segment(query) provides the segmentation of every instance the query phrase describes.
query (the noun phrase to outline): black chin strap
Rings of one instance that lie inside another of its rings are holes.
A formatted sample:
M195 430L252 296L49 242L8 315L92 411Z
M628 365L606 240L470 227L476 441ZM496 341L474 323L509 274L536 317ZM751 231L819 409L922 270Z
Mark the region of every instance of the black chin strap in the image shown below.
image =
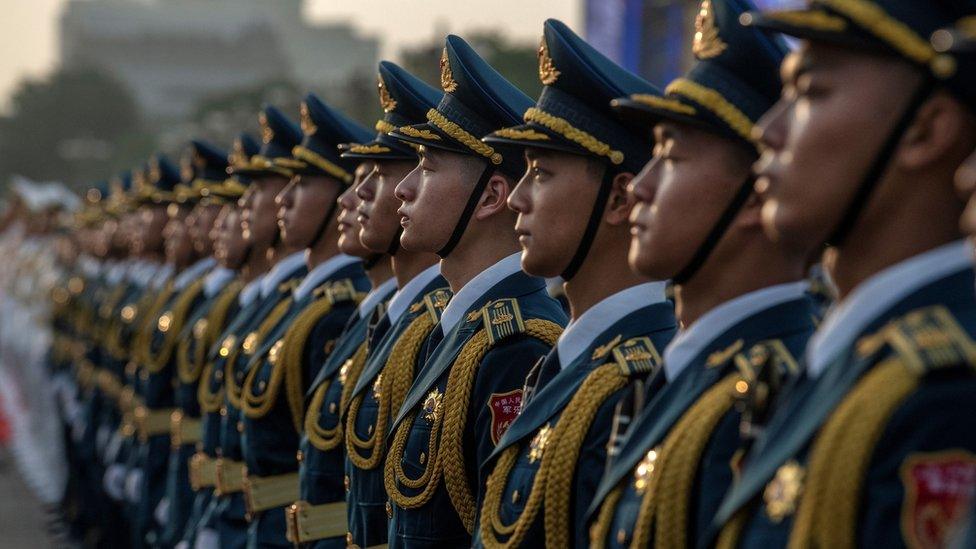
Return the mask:
M395 236L391 240L386 253L391 256L395 256L400 248L400 237L402 234L403 230L402 226L398 226Z
M463 211L448 241L441 249L436 252L439 257L446 258L453 250L459 242L464 233L486 187L489 180L495 171L495 166L488 162L471 194Z
M712 228L687 265L672 279L675 284L683 284L692 278L703 265L719 242L754 190L755 176L750 174L740 186L732 200L728 205L717 222Z
M916 90L897 123L889 134L878 154L860 184L855 195L845 211L840 221L826 241L827 246L841 246L853 228L870 199L871 195L885 173L904 134L914 121L919 110L931 95L935 88L935 79L929 75Z
M577 273L589 252L603 216L613 185L613 179L616 174L607 166L604 171L601 181L599 191L590 214L585 230L573 257L560 276L566 281L571 280Z
M327 229L332 221L334 220L334 216L338 206L338 200L332 202L331 206L317 228L314 237L306 247L309 248L314 248L320 241L325 234Z
M373 254L363 260L363 266L366 271L368 271L375 267L385 256L384 254Z

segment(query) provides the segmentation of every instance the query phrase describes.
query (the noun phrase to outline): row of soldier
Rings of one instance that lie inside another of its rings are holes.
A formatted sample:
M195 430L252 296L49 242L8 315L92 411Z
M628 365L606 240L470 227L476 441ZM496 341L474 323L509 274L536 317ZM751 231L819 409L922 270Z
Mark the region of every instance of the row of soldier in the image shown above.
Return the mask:
M384 115L372 134L311 94L302 102L300 126L271 105L262 109L260 142L241 134L230 153L193 140L179 170L162 157L91 192L76 233L81 256L58 296L54 365L75 372L81 412L72 416L70 514L76 534L95 546L211 547L644 546L673 547L942 546L966 523L976 485L976 316L971 250L958 225L976 177L962 162L976 147L973 3L908 0L815 0L801 10L757 12L747 0L702 0L695 22L693 68L662 91L610 61L557 20L546 21L538 55L543 92L535 103L505 80L459 37L446 37L438 91L388 61L380 62L378 93ZM800 39L791 54L781 34Z

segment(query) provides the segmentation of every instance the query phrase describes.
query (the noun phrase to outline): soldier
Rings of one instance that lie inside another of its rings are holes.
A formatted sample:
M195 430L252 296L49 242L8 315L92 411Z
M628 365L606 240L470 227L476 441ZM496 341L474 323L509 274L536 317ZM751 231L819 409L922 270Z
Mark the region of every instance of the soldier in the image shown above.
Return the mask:
M202 364L191 351L194 346L193 325L206 316L215 303L220 292L233 276L233 271L218 266L213 254L212 234L217 214L229 198L221 192L227 165L227 153L204 141L193 140L187 146L181 159L182 186L177 189L187 206L195 201L181 226L171 221L174 231L185 231L185 238L177 240L184 248L183 253L192 253L200 259L177 277L176 285L185 287L182 295L176 298L157 322L162 345L155 359L157 365L165 359L170 362L168 375L174 388L174 411L171 416L170 435L171 447L167 470L166 494L157 513L162 529L160 545L171 547L183 537L185 527L193 506L194 497L188 477L188 462L201 438L200 414L197 393Z
M365 141L368 137L367 130L324 103L313 94L307 94L301 106L301 123L305 138L292 152L292 158L277 157L276 164L294 171L293 179L277 196L279 225L284 246L306 250L306 265L309 271L291 295L291 301L282 317L261 336L260 346L250 359L241 393L242 454L245 462L244 491L249 514L248 547L291 546L286 537L285 509L298 498L299 488L297 453L304 415L304 396L311 381L331 353L343 328L370 285L358 257L342 254L338 249L336 216L339 195L354 178L355 163L339 158L338 143Z
M964 515L976 476L976 441L972 335L976 324L970 247L962 240L957 221L964 205L953 188L953 174L976 145L976 122L964 103L951 94L958 62L934 50L927 38L935 31L974 11L973 3L927 3L892 0L856 2L814 1L804 9L747 15L744 22L799 37L800 47L783 66L784 96L760 124L759 138L767 153L758 166L758 186L765 198L762 216L766 230L788 249L807 254L825 244L831 244L831 274L840 296L806 350L806 370L767 424L766 432L747 457L741 478L725 499L714 521L720 546L942 546L955 523Z
M644 282L627 264L630 236L629 216L634 203L627 187L650 157L654 139L645 129L621 124L610 107L610 100L623 95L660 96L657 88L612 63L557 20L547 20L539 52L539 76L545 87L536 105L525 113L526 124L493 132L483 141L523 146L528 169L509 199L509 206L519 214L516 227L523 250L522 263L526 273L563 278L572 318L553 349L527 382L521 411L481 469L481 481L485 485L475 545L571 547L588 545L583 516L603 471L615 405L631 380L643 380L660 362L660 353L674 335L676 324L673 307L665 294L665 282Z
M236 173L217 186L207 186L211 195L229 201L223 206L215 223L214 254L219 266L214 273L227 269L234 278L226 283L204 315L188 324L190 340L184 337L177 352L186 359L185 377L190 378L190 373L200 370L195 395L201 418L201 439L189 464L189 480L195 493L194 506L181 542L188 547L214 547L218 545L216 501L216 461L220 456L220 428L224 397L224 373L208 360L210 349L219 342L219 337L238 314L241 307L250 305L256 296L264 261L254 259L254 246L245 239L242 230L240 200L250 182L249 177ZM232 150L225 160L229 167L244 168L250 165L250 159L259 152L259 145L249 134L241 133L235 138ZM217 284L209 279L205 285Z
M267 105L260 116L263 143L259 154L252 156L248 165L228 168L233 172L250 178L249 188L241 198L243 235L251 246L248 269L264 274L254 286L242 288L240 310L218 339L210 354L214 377L219 375L224 389L220 428L220 455L216 463L216 521L220 545L227 548L244 547L248 541L247 511L243 492L244 466L241 445L243 426L241 419L242 394L248 362L260 347L262 339L285 313L291 301L290 296L307 272L304 249L283 241L278 229L275 199L295 173L274 163L275 159L291 159L291 152L302 140L302 131L277 108Z
M374 169L358 186L357 193L360 199L361 241L372 249L389 251L398 288L367 340L366 359L360 368L350 368L343 381L328 391L333 403L338 400L338 414L325 411L329 423L338 420L344 422L338 442L343 443L346 449L348 541L364 547L385 543L387 539L387 499L383 476L383 459L386 454L386 436L391 416L397 412L422 363L420 356L423 342L434 328L440 312L451 296L446 282L440 275L439 259L434 253L411 251L400 247L401 224L397 210L401 204L395 195L396 185L417 165L416 151L407 144L387 135L388 130L425 121L426 113L437 105L443 95L393 63L380 62L378 90L385 117L376 124L381 130L373 142L351 148L345 155L373 160Z
M781 381L797 372L796 359L814 328L814 308L802 281L809 253L800 254L771 242L764 234L759 217L761 202L755 194L750 168L760 152L752 135L755 122L775 103L780 91L776 72L786 50L783 42L739 25L739 16L752 6L744 0L702 0L696 19L693 50L697 61L687 74L668 85L665 97L632 96L615 101L623 117L653 125L656 140L655 157L633 183L638 205L632 216L631 266L649 276L674 279L676 306L683 328L663 353L663 370L649 383L645 406L637 415L618 455L609 466L588 512L593 546L639 546L696 547L735 474L734 454L740 447L740 417L745 410L747 420L759 420ZM741 432L751 435L758 426L747 422ZM737 406L736 394L748 400Z
M518 412L525 376L534 363L549 352L566 320L560 305L546 293L545 280L522 273L513 213L505 205L516 180L526 169L519 151L488 145L479 140L494 130L517 124L532 101L501 77L460 38L448 36L441 62L441 85L446 94L437 107L427 112L427 124L400 127L390 135L419 146L420 164L397 185L396 196L404 203L399 210L404 231L400 242L406 250L436 252L441 258L441 271L454 294L426 343L426 361L390 428L391 445L385 463L385 483L391 502L390 545L470 545L479 494L477 467L487 457Z

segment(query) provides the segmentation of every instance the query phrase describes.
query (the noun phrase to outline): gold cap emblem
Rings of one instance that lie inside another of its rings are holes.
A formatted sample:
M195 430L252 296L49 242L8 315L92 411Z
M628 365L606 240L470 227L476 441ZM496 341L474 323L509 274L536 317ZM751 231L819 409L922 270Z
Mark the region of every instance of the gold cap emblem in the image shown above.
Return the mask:
M397 103L391 96L387 87L381 75L378 75L378 80L377 85L380 103L383 111L388 113L393 111L396 109Z
M695 32L693 44L693 53L699 59L707 59L715 57L724 52L728 45L721 40L715 20L713 8L711 4L711 0L703 0L695 20Z
M457 88L457 83L453 78L446 46L443 50L440 61L441 77L441 85L443 90L448 93L454 92Z
M300 124L303 132L307 135L312 135L316 133L318 129L311 117L307 103L302 101L300 105Z
M274 132L270 126L266 115L263 111L259 115L259 123L261 131L262 139L263 143L267 144L271 142L274 137Z
M551 85L555 83L561 73L555 67L549 54L547 45L544 35L537 52L539 61L539 73L540 81L546 85Z

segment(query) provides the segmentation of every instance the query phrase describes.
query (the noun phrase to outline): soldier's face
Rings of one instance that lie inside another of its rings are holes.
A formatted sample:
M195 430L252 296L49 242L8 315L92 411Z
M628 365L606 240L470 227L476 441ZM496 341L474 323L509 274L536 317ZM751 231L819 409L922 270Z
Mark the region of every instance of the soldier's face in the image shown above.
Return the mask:
M602 180L602 165L580 155L530 148L526 150L527 170L508 200L509 207L518 214L515 228L523 250L522 267L528 273L539 276L554 277L564 271L573 257L580 243Z
M436 252L446 245L484 166L482 160L465 155L421 147L419 164L396 186L396 197L403 203L398 212L403 230L401 245L407 250L421 252Z
M223 208L215 226L216 237L215 242L215 256L222 266L233 269L239 268L244 260L249 246L243 237L240 220L240 211L235 205L228 205Z
M198 204L187 218L188 229L194 250L199 256L206 256L211 254L213 249L213 230L216 218L220 210L219 205L209 204Z
M165 226L168 221L168 216L165 207L160 205L151 205L142 210L141 217L141 226L138 232L139 236L137 246L140 253L157 253L163 251L164 238L162 233Z
M305 248L312 245L322 223L332 224L333 220L323 220L324 216L330 211L342 187L340 183L331 177L310 175L296 175L275 198L278 205L277 220L284 244L294 249Z
M955 181L956 187L961 197L968 202L961 217L960 224L960 228L972 238L976 236L976 151L974 151L957 170L955 177Z
M358 208L361 201L357 195L357 189L359 185L372 170L373 162L363 162L356 169L354 183L341 194L339 198L338 231L339 229L338 245L341 252L353 256L363 258L369 257L373 253L361 243L360 239L361 227L358 221Z
M631 213L631 245L628 259L632 269L639 274L658 280L671 279L688 264L732 199L736 190L748 175L750 156L732 140L687 124L663 121L654 128L656 142L653 158L632 181L631 189L637 203Z
M395 238L400 227L400 218L397 211L401 204L395 195L395 188L415 166L414 162L403 161L381 160L375 162L373 169L356 187L356 194L360 201L357 211L357 220L361 227L360 234L360 242L371 250L379 253L386 252Z
M288 182L286 178L279 176L263 176L255 179L242 199L241 227L248 243L260 250L270 247L274 242L278 227L277 223L275 198Z
M182 212L170 217L163 230L163 235L165 243L165 253L168 262L178 267L182 267L188 265L192 259L193 253L192 241L187 230L187 216Z
M762 119L757 127L764 151L755 168L758 175L756 189L764 199L763 226L768 235L798 254L809 256L827 240L851 202L856 191L919 82L920 78L908 64L887 57L806 41L783 65L782 74L784 85L781 99ZM870 203L859 222L872 222Z

